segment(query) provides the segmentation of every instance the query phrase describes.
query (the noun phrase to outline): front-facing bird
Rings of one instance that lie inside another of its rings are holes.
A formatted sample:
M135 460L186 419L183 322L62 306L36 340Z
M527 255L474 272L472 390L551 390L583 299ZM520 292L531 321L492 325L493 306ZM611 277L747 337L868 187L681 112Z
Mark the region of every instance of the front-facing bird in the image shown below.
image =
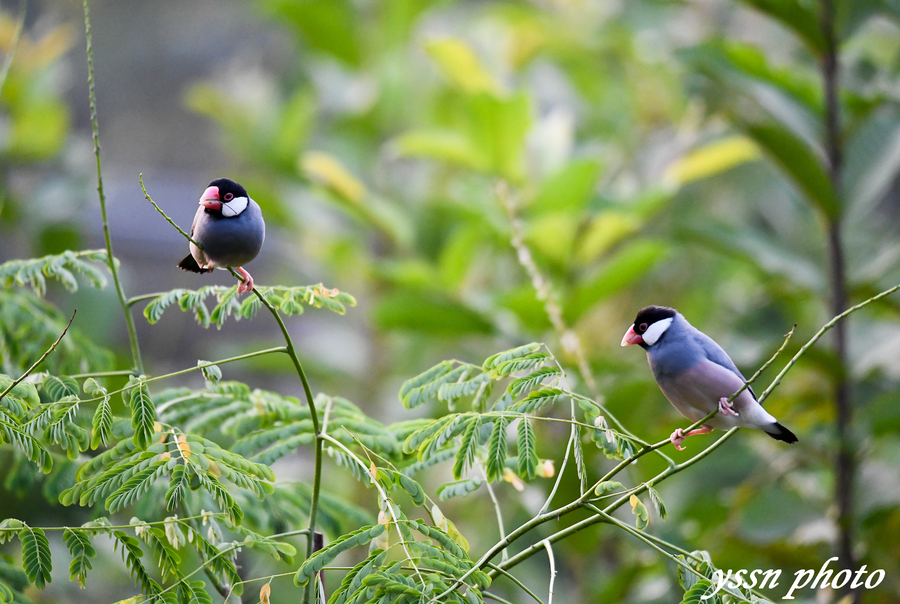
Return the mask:
M797 442L797 437L780 423L760 405L752 388L747 388L731 404L726 400L741 388L746 381L726 352L708 336L695 328L675 309L659 306L649 306L640 310L633 324L622 339L621 346L637 344L646 350L652 372L660 388L666 397L680 413L693 422L699 421L717 408L719 412L698 429L685 433L679 427L669 438L680 451L683 439L692 435L709 433L713 428L725 430L735 427L760 428L774 439L790 443Z
M261 250L265 236L265 224L258 204L249 197L244 187L230 179L220 178L211 182L202 195L191 227L191 236L199 245L190 244L190 254L177 265L184 270L200 273L212 272L215 268L235 268L244 279L237 291L242 293L253 290L253 278L242 266L253 260Z

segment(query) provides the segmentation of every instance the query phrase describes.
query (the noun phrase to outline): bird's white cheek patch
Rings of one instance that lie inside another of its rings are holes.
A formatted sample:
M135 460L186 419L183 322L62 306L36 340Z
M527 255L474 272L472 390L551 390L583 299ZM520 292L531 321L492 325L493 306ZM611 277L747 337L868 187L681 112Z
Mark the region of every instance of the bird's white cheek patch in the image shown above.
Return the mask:
M249 203L249 197L238 197L229 202L222 204L221 212L224 217L235 217L241 214L247 207Z
M651 346L657 342L660 337L664 334L675 318L670 317L656 322L649 326L642 336L643 341L649 346Z

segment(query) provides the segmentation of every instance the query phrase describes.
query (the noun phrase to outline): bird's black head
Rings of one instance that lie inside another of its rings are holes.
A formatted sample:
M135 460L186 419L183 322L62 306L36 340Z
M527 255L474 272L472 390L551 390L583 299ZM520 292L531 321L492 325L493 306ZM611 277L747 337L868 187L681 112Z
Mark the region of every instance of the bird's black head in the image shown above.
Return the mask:
M622 345L638 344L645 349L655 344L668 328L674 319L677 313L674 309L662 306L647 306L639 311L633 324L623 338Z
M228 178L219 178L209 183L208 187L217 187L219 191L219 200L226 204L236 198L244 197L248 197L247 192L242 185Z
M229 178L220 178L212 181L204 192L199 203L206 208L207 213L219 214L225 217L235 217L239 215L247 208L250 198L243 186Z

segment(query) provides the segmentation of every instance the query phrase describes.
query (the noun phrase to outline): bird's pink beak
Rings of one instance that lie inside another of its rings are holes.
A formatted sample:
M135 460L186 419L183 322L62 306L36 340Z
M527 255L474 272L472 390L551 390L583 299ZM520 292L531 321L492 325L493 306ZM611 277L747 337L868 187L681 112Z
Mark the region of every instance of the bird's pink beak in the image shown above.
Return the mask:
M633 324L625 334L621 342L621 346L625 346L642 343L643 341L642 337L634 331Z
M199 204L204 206L205 208L215 210L221 210L222 204L219 198L219 189L215 186L209 186L204 192L200 199Z

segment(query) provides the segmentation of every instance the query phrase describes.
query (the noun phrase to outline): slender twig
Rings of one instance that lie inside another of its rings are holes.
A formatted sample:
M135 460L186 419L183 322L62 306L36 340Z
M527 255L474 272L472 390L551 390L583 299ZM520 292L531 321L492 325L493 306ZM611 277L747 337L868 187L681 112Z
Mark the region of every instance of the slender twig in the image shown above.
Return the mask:
M552 604L554 584L556 575L556 569L554 556L551 543L546 539L541 542L543 546L547 551L550 570L550 575L548 593L548 599L547 604Z
M496 572L496 574L502 575L509 579L536 601L540 604L544 604L542 600L517 578L507 571L494 564L488 564L487 566Z
M37 361L33 364L19 377L0 393L0 401L5 396L37 368L46 358L50 354L54 351L62 339L66 334L74 319L77 309L72 315L63 331L55 341L41 356Z
M649 534L644 533L619 520L593 505L585 506L603 517L603 521L614 525L640 540L655 550L671 560L677 565L696 575L700 579L706 579L707 577L682 560L668 552L658 545L656 541L661 541L667 545L668 543L659 539L651 539ZM725 584L723 584L722 591L742 601L748 601L745 596L733 591ZM765 596L755 590L751 590L753 594L761 598L765 598ZM546 539L540 543L546 543Z
M843 135L841 126L839 42L836 23L837 19L834 0L821 0L819 14L820 28L824 44L821 53L821 66L824 103L825 151L829 179L839 207L827 216L828 254L831 291L831 309L833 314L846 307L848 298L841 214L843 171ZM853 496L857 459L857 450L852 434L853 407L851 397L851 385L847 372L847 332L845 324L838 324L834 334L833 348L839 368L833 379L835 395L835 428L837 436L837 450L834 462L835 468L834 495L837 511L837 523L839 531L838 552L841 568L852 571L857 567L853 545ZM861 590L846 588L837 591L851 593L851 603L859 600Z
M505 538L505 531L501 508L499 502L489 481L484 467L479 462L479 468L484 478L484 483L487 489L489 496L493 503L497 519L500 538L501 540ZM508 557L508 553L505 549L502 554L502 560L505 561Z
M97 185L107 257L107 264L113 279L119 301L125 316L135 371L139 374L143 374L143 366L134 321L126 301L126 296L120 280L113 251L107 214L106 199L103 184L100 153L99 130L97 115L93 63L92 34L89 13L88 1L84 0L83 6L85 22L90 111L94 150L97 172Z
M161 596L177 588L180 583L187 580L201 572L217 559L245 546L245 543L238 541L222 549L216 554L201 563L201 565L183 577L180 580L157 594L157 601L162 601ZM292 536L303 535L307 536L308 540L312 540L307 529L300 529L272 535L268 538L273 539L283 538Z
M83 526L79 528L89 531L96 531L101 532L111 530L123 530L136 528L134 524L120 525L102 526L87 528ZM227 513L213 512L192 517L179 518L175 521L182 523L189 520L216 517L227 518ZM36 527L32 526L32 528L39 528L44 531L62 531L72 528L67 526ZM152 521L144 522L144 524L152 526L159 525L164 525L173 521L168 519L160 521ZM18 532L22 528L8 527L0 527L0 531L9 532Z
M599 392L584 350L577 334L567 326L563 317L560 303L547 280L543 276L534 261L531 253L525 242L521 220L517 215L516 205L505 181L499 181L495 188L495 193L508 215L512 234L511 243L517 254L518 261L528 274L537 297L543 304L546 313L557 334L564 349L574 357L578 370L590 393L595 400L600 400Z

